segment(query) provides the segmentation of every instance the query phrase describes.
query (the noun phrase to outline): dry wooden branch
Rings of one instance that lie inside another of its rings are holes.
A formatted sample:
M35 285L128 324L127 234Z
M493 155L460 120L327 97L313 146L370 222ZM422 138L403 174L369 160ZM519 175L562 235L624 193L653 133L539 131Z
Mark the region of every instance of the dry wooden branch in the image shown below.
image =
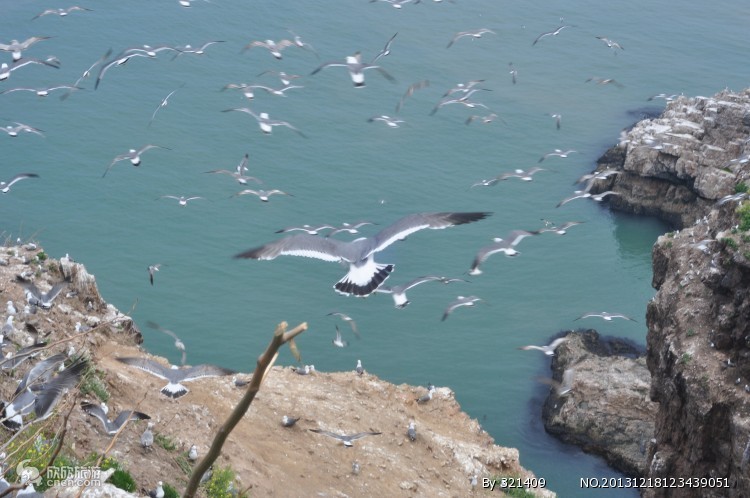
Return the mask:
M206 456L199 461L194 468L184 494L184 498L194 498L201 478L219 457L222 448L228 436L246 413L258 392L267 373L277 358L280 347L293 339L307 329L307 322L300 324L290 331L286 331L288 324L282 321L277 327L270 343L265 352L258 357L256 368L254 371L247 390L242 398L224 423L219 429Z

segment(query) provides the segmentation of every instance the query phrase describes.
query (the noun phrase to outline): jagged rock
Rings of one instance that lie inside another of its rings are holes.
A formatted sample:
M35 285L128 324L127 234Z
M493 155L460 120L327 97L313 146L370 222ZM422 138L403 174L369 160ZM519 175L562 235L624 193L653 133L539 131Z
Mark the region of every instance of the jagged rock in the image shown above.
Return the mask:
M569 332L567 341L557 348L552 364L553 376L558 382L566 369L573 368L575 372L573 388L568 394L559 397L553 389L543 408L543 417L547 431L570 443L580 446L586 451L604 456L609 464L629 475L645 476L648 466L646 448L654 433L654 421L657 405L649 400L650 375L646 367L645 351L630 341L613 338L601 338L595 330Z

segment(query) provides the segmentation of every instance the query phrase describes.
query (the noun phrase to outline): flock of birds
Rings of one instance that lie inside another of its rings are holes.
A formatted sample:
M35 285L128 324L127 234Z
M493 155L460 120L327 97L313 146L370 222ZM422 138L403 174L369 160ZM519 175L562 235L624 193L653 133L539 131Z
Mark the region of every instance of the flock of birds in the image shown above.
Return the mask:
M375 261L377 255L396 242L425 229L435 230L481 222L493 214L488 211L410 213L371 235L350 240L335 237L340 234L359 235L361 228L377 224L367 221L315 225L307 223L278 229L279 238L236 254L239 259L272 260L280 256L296 256L346 264L349 271L332 286L338 294L363 298L378 293L391 295L396 309L404 309L410 302L405 293L425 283L468 283L466 279L435 274L411 277L399 285L386 285L396 265ZM374 58L366 60L360 51L336 61L320 62L305 76L275 70L260 72L278 77L281 88L265 84L227 83L220 91L238 91L247 104L216 111L250 116L265 136L280 126L307 140L311 137L287 121L271 118L271 113L258 110L256 96L261 93L283 98L305 88L299 82L330 68L345 68L356 91L366 91L365 75L375 73L395 84L397 80L382 66L398 48L398 33L391 36ZM64 392L77 383L86 367L86 361L59 353L33 364L22 377L13 399L2 405L3 425L16 431L24 425L23 417L34 413L36 421L49 416ZM205 55L210 48L232 44L226 40L212 40L195 47L188 45L142 45L106 51L73 84L42 87L4 87L0 95L31 92L42 98L60 90L62 100L84 89L85 80L94 79L93 91L101 88L122 71L130 70L130 60ZM144 357L120 357L118 361L168 382L159 391L171 400L183 397L190 391L182 384L207 377L236 375L236 371L213 365L186 366L186 345L171 331L149 321L149 327L170 336L181 355L180 365L167 366ZM465 274L478 278L491 255L502 253L509 257L518 256L520 241L547 233L560 236L584 221L554 222L542 219L541 227L529 230L515 229L483 246L469 248L474 257ZM484 86L485 79L462 81L447 89L429 114L434 115L449 106L487 110L487 115L468 115L464 122L489 125L502 118L478 98L493 90ZM30 65L42 66L50 72L60 68L61 62L55 55L42 60L28 56L38 45L50 45L48 36L37 36L0 44L0 51L11 55L0 67L0 81L11 80L14 72ZM249 173L247 152L233 169L210 169L206 174L227 176L244 188L231 197L251 195L266 203L274 195L294 197L281 189L259 188L265 182ZM292 39L254 40L239 48L243 52L265 50L277 61L283 61L285 50L305 50L320 60L320 53L307 41L291 31ZM149 415L125 409L112 421L105 406L84 401L80 409L102 422L106 434L113 437L127 420L149 420ZM598 202L618 193L609 191L593 194L598 181L619 173L609 170L580 177L581 189L558 203L559 208L579 198ZM104 179L119 162L141 167L144 154L158 154L173 149L149 142L116 155L101 173ZM396 129L406 123L397 114L415 93L431 86L429 79L410 84L396 106L396 116L378 114L366 120ZM27 306L48 310L68 282L56 283L48 293L41 292L33 282L21 282L26 291ZM507 180L529 182L546 169L536 165L526 170L516 169L474 183L468 188L491 187ZM4 371L14 371L41 352L45 344L36 344L18 351L9 351L0 365ZM344 433L310 428L315 433L334 438L348 448L361 438L380 435L379 431ZM455 32L445 48L498 34L491 28ZM443 322L456 310L483 302L482 297L459 295L445 304L441 318ZM557 27L530 40L532 46L543 45L577 27L561 20ZM22 172L0 183L0 192L7 193L22 180L43 181L38 173ZM28 133L44 136L45 131L16 121L2 129L12 138ZM184 85L168 92L150 114L149 128ZM65 9L49 9L32 18L53 15L64 17L75 11L83 18L91 9L75 6ZM590 318L635 320L621 313L598 312L584 313L574 320ZM557 148L539 158L538 163L566 158L577 150ZM205 196L161 195L184 208ZM544 346L529 345L520 349L537 349L550 356L565 341L564 337ZM328 314L348 323L359 339L356 321L346 312L336 311ZM149 423L140 440L145 450L153 444L153 423ZM619 43L603 36L595 37L616 54L624 49ZM417 440L416 420L405 422L405 434L411 442ZM336 324L333 345L339 349L350 345ZM147 267L150 285L155 285L155 274L167 264L155 263ZM572 387L573 373L567 373L557 395L565 395ZM437 388L430 384L425 395L414 400L419 405L430 402ZM519 82L518 70L512 61L508 65L511 85ZM420 0L382 0L397 9ZM600 85L621 85L613 79L593 77L588 80ZM283 415L281 426L292 428L300 417ZM300 376L316 373L313 364L294 369ZM556 130L562 128L562 114L550 112ZM14 306L9 302L6 326L13 327ZM160 498L164 495L161 481L151 495ZM365 371L359 359L354 373L362 376ZM179 0L183 8L192 6L188 0ZM190 454L197 458L197 447L191 447ZM404 273L408 275L408 262L404 262ZM243 385L235 376L235 385Z

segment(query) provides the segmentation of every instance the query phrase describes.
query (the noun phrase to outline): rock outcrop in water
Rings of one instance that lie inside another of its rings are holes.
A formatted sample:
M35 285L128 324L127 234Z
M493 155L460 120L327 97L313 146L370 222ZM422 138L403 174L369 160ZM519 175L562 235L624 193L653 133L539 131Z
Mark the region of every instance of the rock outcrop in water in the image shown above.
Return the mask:
M278 365L270 370L255 401L225 445L217 467L233 469L237 477L233 488L257 496L467 496L472 493L470 477L477 474L481 489L482 479L503 476L533 478L533 474L519 466L519 450L499 447L477 422L462 412L450 388L438 388L431 402L417 405L416 399L427 391L421 387L389 384L372 373L357 374L353 371L302 376ZM131 422L118 437L109 455L131 474L141 492L155 488L159 480L181 492L186 484L191 465L186 452L194 443L204 455L218 429L244 392L228 377L199 379L187 385L191 392L174 402L158 392L166 382L116 361L117 356L143 356L167 364L164 358L151 357L137 346L142 337L133 321L99 296L94 277L81 265L64 258L59 262L48 258L35 244L4 247L0 263L0 289L4 301L13 301L18 312L4 340L23 346L41 339L52 345L42 356L72 348L90 357L94 367L79 393L69 392L41 438L19 437L29 443L5 461L12 470L31 447L43 447L71 408L62 453L68 464L81 462L93 454L101 454L113 439L104 433L101 423L70 403L86 400L98 403L106 397L111 415L129 408L150 414L156 441L149 452L141 448L140 437L146 427L145 421ZM65 277L71 281L50 309L27 315L21 311L26 301L23 288L14 281L22 273L33 279L42 291ZM356 441L351 449L334 439L309 432L313 428L342 432L379 431L381 435ZM4 374L0 382L0 399L10 399L17 381ZM289 429L280 424L283 414L301 419ZM417 437L413 442L405 434L410 421L416 421ZM95 496L135 496L109 489ZM247 351L248 366L253 368L259 351ZM0 428L0 444L6 443L13 434ZM552 497L555 493L542 489L532 491L535 496ZM76 322L92 330L76 333ZM69 488L60 496L76 496ZM92 489L82 496L94 496ZM39 428L30 426L29 435Z
M655 441L648 449L648 477L707 479L696 488L661 487L643 488L644 497L690 496L750 497L750 202L730 201L718 207L716 201L724 196L746 191L750 170L750 89L735 94L726 90L713 97L678 98L669 104L660 118L639 122L620 143L601 158L600 168L618 168L622 173L596 184L596 192L612 188L621 196L611 196L610 207L639 214L655 215L682 229L659 238L653 249L653 286L659 291L647 307L648 338L647 366L651 374L650 398L658 403L655 427Z
M567 333L567 342L558 347L552 362L553 378L559 381L563 376L564 371L570 369L574 370L574 388L564 396L551 395L544 404L543 415L546 430L564 441L581 447L586 451L603 456L611 466L631 476L645 476L648 468L646 450L654 434L654 421L658 404L649 400L650 376L646 366L645 350L626 340L614 338L602 338L594 329Z

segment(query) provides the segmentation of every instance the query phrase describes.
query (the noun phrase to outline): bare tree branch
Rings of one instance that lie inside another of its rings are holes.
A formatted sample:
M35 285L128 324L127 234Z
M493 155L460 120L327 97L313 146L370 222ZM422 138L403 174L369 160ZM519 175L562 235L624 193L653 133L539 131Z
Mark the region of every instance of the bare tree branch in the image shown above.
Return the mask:
M270 343L265 352L258 357L256 369L254 371L247 390L242 398L224 423L219 429L206 456L199 461L194 468L184 494L184 498L194 498L201 478L219 457L222 448L228 436L246 413L258 392L267 373L270 369L278 356L280 347L293 339L307 329L307 323L304 322L287 332L287 322L281 322L277 327Z

